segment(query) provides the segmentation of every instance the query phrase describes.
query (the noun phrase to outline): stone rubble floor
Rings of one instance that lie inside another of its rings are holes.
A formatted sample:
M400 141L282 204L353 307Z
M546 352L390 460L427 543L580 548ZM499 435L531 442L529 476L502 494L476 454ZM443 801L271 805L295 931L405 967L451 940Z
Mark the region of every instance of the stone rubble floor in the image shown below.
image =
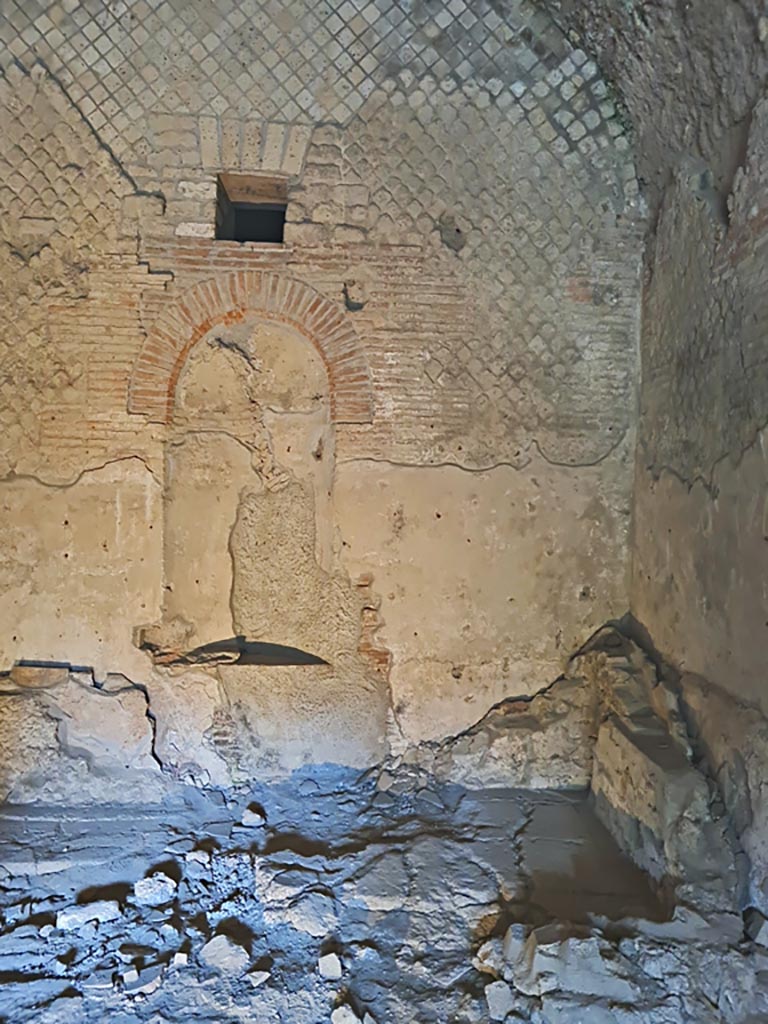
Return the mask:
M156 806L5 806L0 812L0 1019L9 1024L102 1021L112 1024L257 1021L266 1024L384 1024L526 1020L548 1024L606 1024L610 1022L759 1021L737 1006L730 1017L717 1005L724 985L701 1000L684 952L691 943L666 934L671 911L657 899L644 875L621 854L581 793L507 790L471 791L421 778L418 772L367 774L316 766L281 782L229 794L180 789L178 798ZM587 937L568 948L575 959L566 973L528 972L523 983L504 957L512 957L521 931ZM733 983L753 992L762 964L742 949L734 953L745 973ZM725 962L711 936L709 972ZM638 921L663 938L638 938ZM585 952L599 961L597 968L583 961Z

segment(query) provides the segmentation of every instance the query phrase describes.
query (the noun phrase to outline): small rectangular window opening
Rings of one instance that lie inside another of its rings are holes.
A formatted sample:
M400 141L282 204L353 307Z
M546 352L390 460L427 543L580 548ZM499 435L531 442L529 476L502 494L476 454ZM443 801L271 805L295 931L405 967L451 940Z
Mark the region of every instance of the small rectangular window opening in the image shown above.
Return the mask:
M218 176L217 185L216 238L244 242L282 244L284 240L284 229L287 204L287 181L276 177L223 174Z

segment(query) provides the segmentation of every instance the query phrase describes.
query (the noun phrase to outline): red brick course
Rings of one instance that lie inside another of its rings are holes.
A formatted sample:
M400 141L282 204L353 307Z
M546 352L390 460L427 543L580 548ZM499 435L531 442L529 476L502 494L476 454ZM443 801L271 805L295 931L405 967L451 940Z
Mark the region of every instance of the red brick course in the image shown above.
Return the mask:
M172 306L163 310L143 344L130 378L128 389L128 412L145 416L152 422L167 423L173 406L176 385L190 350L213 327L238 323L250 316L286 324L306 337L316 348L324 362L330 382L332 420L337 423L370 423L373 419L373 398L369 367L355 330L339 306L298 279L261 271L237 271L226 276L201 282L182 292Z

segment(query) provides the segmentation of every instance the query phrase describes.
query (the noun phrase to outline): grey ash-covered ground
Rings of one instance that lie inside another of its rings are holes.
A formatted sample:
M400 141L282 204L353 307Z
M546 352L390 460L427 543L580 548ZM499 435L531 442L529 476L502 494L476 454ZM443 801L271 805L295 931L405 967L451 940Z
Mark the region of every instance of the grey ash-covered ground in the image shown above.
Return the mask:
M541 1024L747 1020L734 1005L756 987L758 952L741 949L708 958L701 951L723 941L705 924L672 918L641 873L620 854L580 793L508 790L472 791L436 782L413 767L364 775L328 766L300 772L283 782L231 793L186 791L158 806L5 807L1 815L3 855L0 1018L8 1024L105 1021L115 1024L258 1021L264 1024L383 1024L530 1020ZM695 948L700 965L694 973L686 953ZM697 991L707 970L710 993Z

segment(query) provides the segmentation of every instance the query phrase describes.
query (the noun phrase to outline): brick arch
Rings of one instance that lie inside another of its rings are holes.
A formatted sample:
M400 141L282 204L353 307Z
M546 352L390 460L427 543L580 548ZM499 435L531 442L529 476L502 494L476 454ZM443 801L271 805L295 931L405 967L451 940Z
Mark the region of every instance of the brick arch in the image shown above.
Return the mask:
M354 328L338 305L298 279L270 272L249 271L233 273L197 284L182 292L171 306L163 311L147 336L131 374L128 393L128 412L146 415L153 422L168 423L172 410L177 382L190 350L213 327L238 323L251 316L287 324L309 339L322 357L329 378L332 421L338 423L367 423L373 420L372 386L367 361Z

